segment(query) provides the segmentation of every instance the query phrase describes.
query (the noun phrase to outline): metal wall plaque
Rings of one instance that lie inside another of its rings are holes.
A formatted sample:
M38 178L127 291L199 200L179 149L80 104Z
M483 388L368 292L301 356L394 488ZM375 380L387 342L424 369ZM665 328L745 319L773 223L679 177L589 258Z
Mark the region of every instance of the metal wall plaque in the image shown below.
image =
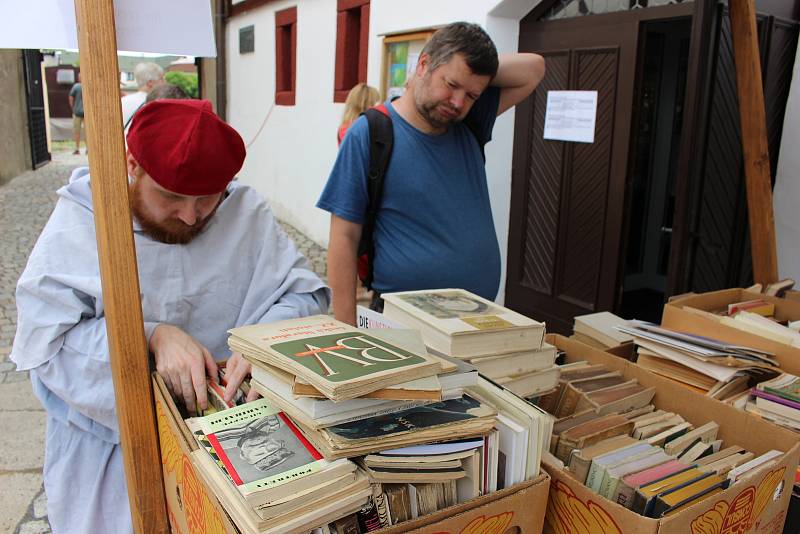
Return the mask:
M240 54L249 53L254 52L255 47L254 36L254 26L250 25L239 29L239 50Z

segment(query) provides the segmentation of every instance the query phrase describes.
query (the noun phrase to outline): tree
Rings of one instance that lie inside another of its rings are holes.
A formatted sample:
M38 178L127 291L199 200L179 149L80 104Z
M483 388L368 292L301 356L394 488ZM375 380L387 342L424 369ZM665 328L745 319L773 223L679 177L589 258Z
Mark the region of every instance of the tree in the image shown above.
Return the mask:
M173 71L165 73L165 80L170 83L179 87L192 98L199 98L198 83L198 77L196 73L189 73L177 71Z

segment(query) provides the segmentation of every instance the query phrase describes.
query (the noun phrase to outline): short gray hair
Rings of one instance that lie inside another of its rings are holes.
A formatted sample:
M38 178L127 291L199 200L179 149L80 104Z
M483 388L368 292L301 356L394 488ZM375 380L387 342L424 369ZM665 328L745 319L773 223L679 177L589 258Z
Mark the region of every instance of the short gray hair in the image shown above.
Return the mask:
M134 77L138 88L144 87L148 82L162 79L164 74L162 67L155 63L151 62L144 62L136 65L134 69Z
M176 85L167 82L156 87L148 93L144 103L148 103L154 100L167 99L189 99L191 98L186 92Z
M426 54L429 59L428 67L432 71L451 60L453 55L458 54L463 55L466 63L474 75L495 77L499 62L496 48L490 37L479 25L465 22L457 22L448 25L436 31L424 47L421 54Z

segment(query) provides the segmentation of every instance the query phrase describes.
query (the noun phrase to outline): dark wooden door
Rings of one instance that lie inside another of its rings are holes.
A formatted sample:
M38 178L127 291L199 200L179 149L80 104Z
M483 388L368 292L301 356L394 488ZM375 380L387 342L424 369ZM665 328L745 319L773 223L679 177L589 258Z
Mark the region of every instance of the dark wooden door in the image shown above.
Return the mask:
M42 55L39 50L23 50L24 66L27 100L28 130L30 143L33 169L50 161L51 157L47 145L46 123L47 119L45 112L43 87L41 71Z
M697 122L702 150L698 153L690 186L691 209L687 223L687 251L676 251L685 254L686 267L678 272L680 283L675 292L691 291L703 292L752 284L752 265L749 239L747 202L741 142L735 69L729 15L725 6L718 4L715 10L714 39L711 45L711 62L708 74L707 104ZM762 12L757 18L765 100L771 174L774 182L784 118L796 53L798 34L798 21L773 16Z
M549 331L570 332L574 316L612 308L615 300L633 98L639 21L628 13L547 22L521 21L519 51L534 51L546 57L547 73L540 87L516 109L506 295L506 305L527 315L546 322ZM598 96L595 140L592 144L544 140L543 135L547 94L551 90L597 90Z

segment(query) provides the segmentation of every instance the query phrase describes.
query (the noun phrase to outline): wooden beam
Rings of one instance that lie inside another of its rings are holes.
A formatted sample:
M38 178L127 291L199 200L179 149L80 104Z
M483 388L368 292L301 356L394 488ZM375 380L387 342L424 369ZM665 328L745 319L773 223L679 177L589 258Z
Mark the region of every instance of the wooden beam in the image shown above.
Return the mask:
M153 399L149 374L148 351L144 334L131 215L129 207L120 97L113 0L75 0L86 122L86 134L89 151L94 213L110 358L115 391L117 416L134 531L143 534L168 532L163 480Z
M777 256L768 147L763 89L754 0L730 0L729 4L736 73L744 164L746 183L754 281L765 286L778 280Z

